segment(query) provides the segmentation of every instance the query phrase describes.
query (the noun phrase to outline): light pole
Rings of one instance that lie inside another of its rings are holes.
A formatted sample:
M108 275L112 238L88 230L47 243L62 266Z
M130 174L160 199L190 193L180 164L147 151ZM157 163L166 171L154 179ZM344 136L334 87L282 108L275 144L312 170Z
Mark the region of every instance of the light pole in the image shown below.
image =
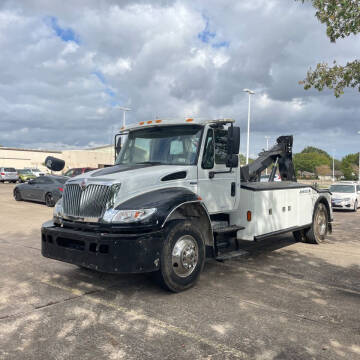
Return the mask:
M247 137L247 145L246 160L246 164L248 164L249 156L249 149L250 131L250 123L251 105L251 95L254 95L255 93L255 92L249 89L243 89L243 91L248 93L249 100L248 109L248 120Z
M359 165L358 163L359 167L358 180L359 183L360 181L360 151L359 153ZM358 131L359 136L360 135L360 131Z
M133 109L125 107L117 106L118 109L123 110L123 122L122 126L124 127L126 124L126 111L130 111Z
M266 142L266 149L268 152L269 148L269 142L270 136L265 136ZM267 175L267 167L265 170L265 174Z

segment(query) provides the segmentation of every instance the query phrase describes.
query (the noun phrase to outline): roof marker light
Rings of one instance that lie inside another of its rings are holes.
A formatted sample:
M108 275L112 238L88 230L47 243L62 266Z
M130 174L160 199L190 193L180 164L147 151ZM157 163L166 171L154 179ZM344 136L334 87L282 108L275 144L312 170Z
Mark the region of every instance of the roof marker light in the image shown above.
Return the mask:
M154 121L156 122L154 123L161 123L163 121L159 119Z
M147 121L147 124L152 124L152 121Z
M144 121L140 121L142 122L139 122L139 125L144 125Z
M193 118L190 118L186 119L186 122L192 122L193 120Z

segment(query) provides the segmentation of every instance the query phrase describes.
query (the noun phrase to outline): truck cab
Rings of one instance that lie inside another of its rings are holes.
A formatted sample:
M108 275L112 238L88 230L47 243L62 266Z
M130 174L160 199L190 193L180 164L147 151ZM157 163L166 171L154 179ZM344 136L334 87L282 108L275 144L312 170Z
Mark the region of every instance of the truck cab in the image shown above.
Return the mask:
M184 290L192 286L199 277L207 256L222 260L243 254L243 250L239 248L238 240L255 241L277 233L293 231L296 238L302 241L321 242L331 228L330 224L332 215L329 195L307 186L297 183L291 165L291 150L288 139L279 138L277 146L259 157L260 161L249 167L240 168L239 163L240 130L232 119L206 120L187 119L176 121L169 121L157 119L135 124L122 128L119 135L124 141L113 166L83 174L69 180L65 185L62 199L56 204L53 219L42 226L42 254L46 257L105 272L122 273L154 272L155 276L164 287L175 292ZM261 183L255 180L260 179L259 171L275 160L284 181L275 186L273 182ZM54 171L57 165L55 158L45 160Z

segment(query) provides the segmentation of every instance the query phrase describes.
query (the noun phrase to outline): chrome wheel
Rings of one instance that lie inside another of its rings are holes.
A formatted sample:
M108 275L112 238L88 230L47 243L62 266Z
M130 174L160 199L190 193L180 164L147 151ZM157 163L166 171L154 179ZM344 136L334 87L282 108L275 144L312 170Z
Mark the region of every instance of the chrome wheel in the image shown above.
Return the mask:
M173 248L172 253L172 266L174 271L177 276L182 277L187 277L193 272L196 267L198 260L199 255L198 246L196 240L190 235L184 235L177 240Z

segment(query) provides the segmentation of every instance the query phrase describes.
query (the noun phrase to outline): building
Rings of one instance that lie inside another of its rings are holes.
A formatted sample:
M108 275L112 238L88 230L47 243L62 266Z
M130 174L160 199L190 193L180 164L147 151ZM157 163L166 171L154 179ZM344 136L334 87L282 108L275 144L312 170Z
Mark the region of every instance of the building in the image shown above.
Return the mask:
M332 169L328 166L327 165L323 165L316 168L316 173L320 181L332 181L333 177L333 173ZM334 173L335 180L339 180L343 178L344 174L341 171L335 170Z
M61 151L45 150L25 149L4 147L0 147L0 167L13 167L17 169L28 168L37 168L45 172L46 168L44 162L47 156L52 156L65 160L65 170L76 167L92 167L97 168L106 165L112 165L114 162L114 147L111 145L79 150L67 150Z

